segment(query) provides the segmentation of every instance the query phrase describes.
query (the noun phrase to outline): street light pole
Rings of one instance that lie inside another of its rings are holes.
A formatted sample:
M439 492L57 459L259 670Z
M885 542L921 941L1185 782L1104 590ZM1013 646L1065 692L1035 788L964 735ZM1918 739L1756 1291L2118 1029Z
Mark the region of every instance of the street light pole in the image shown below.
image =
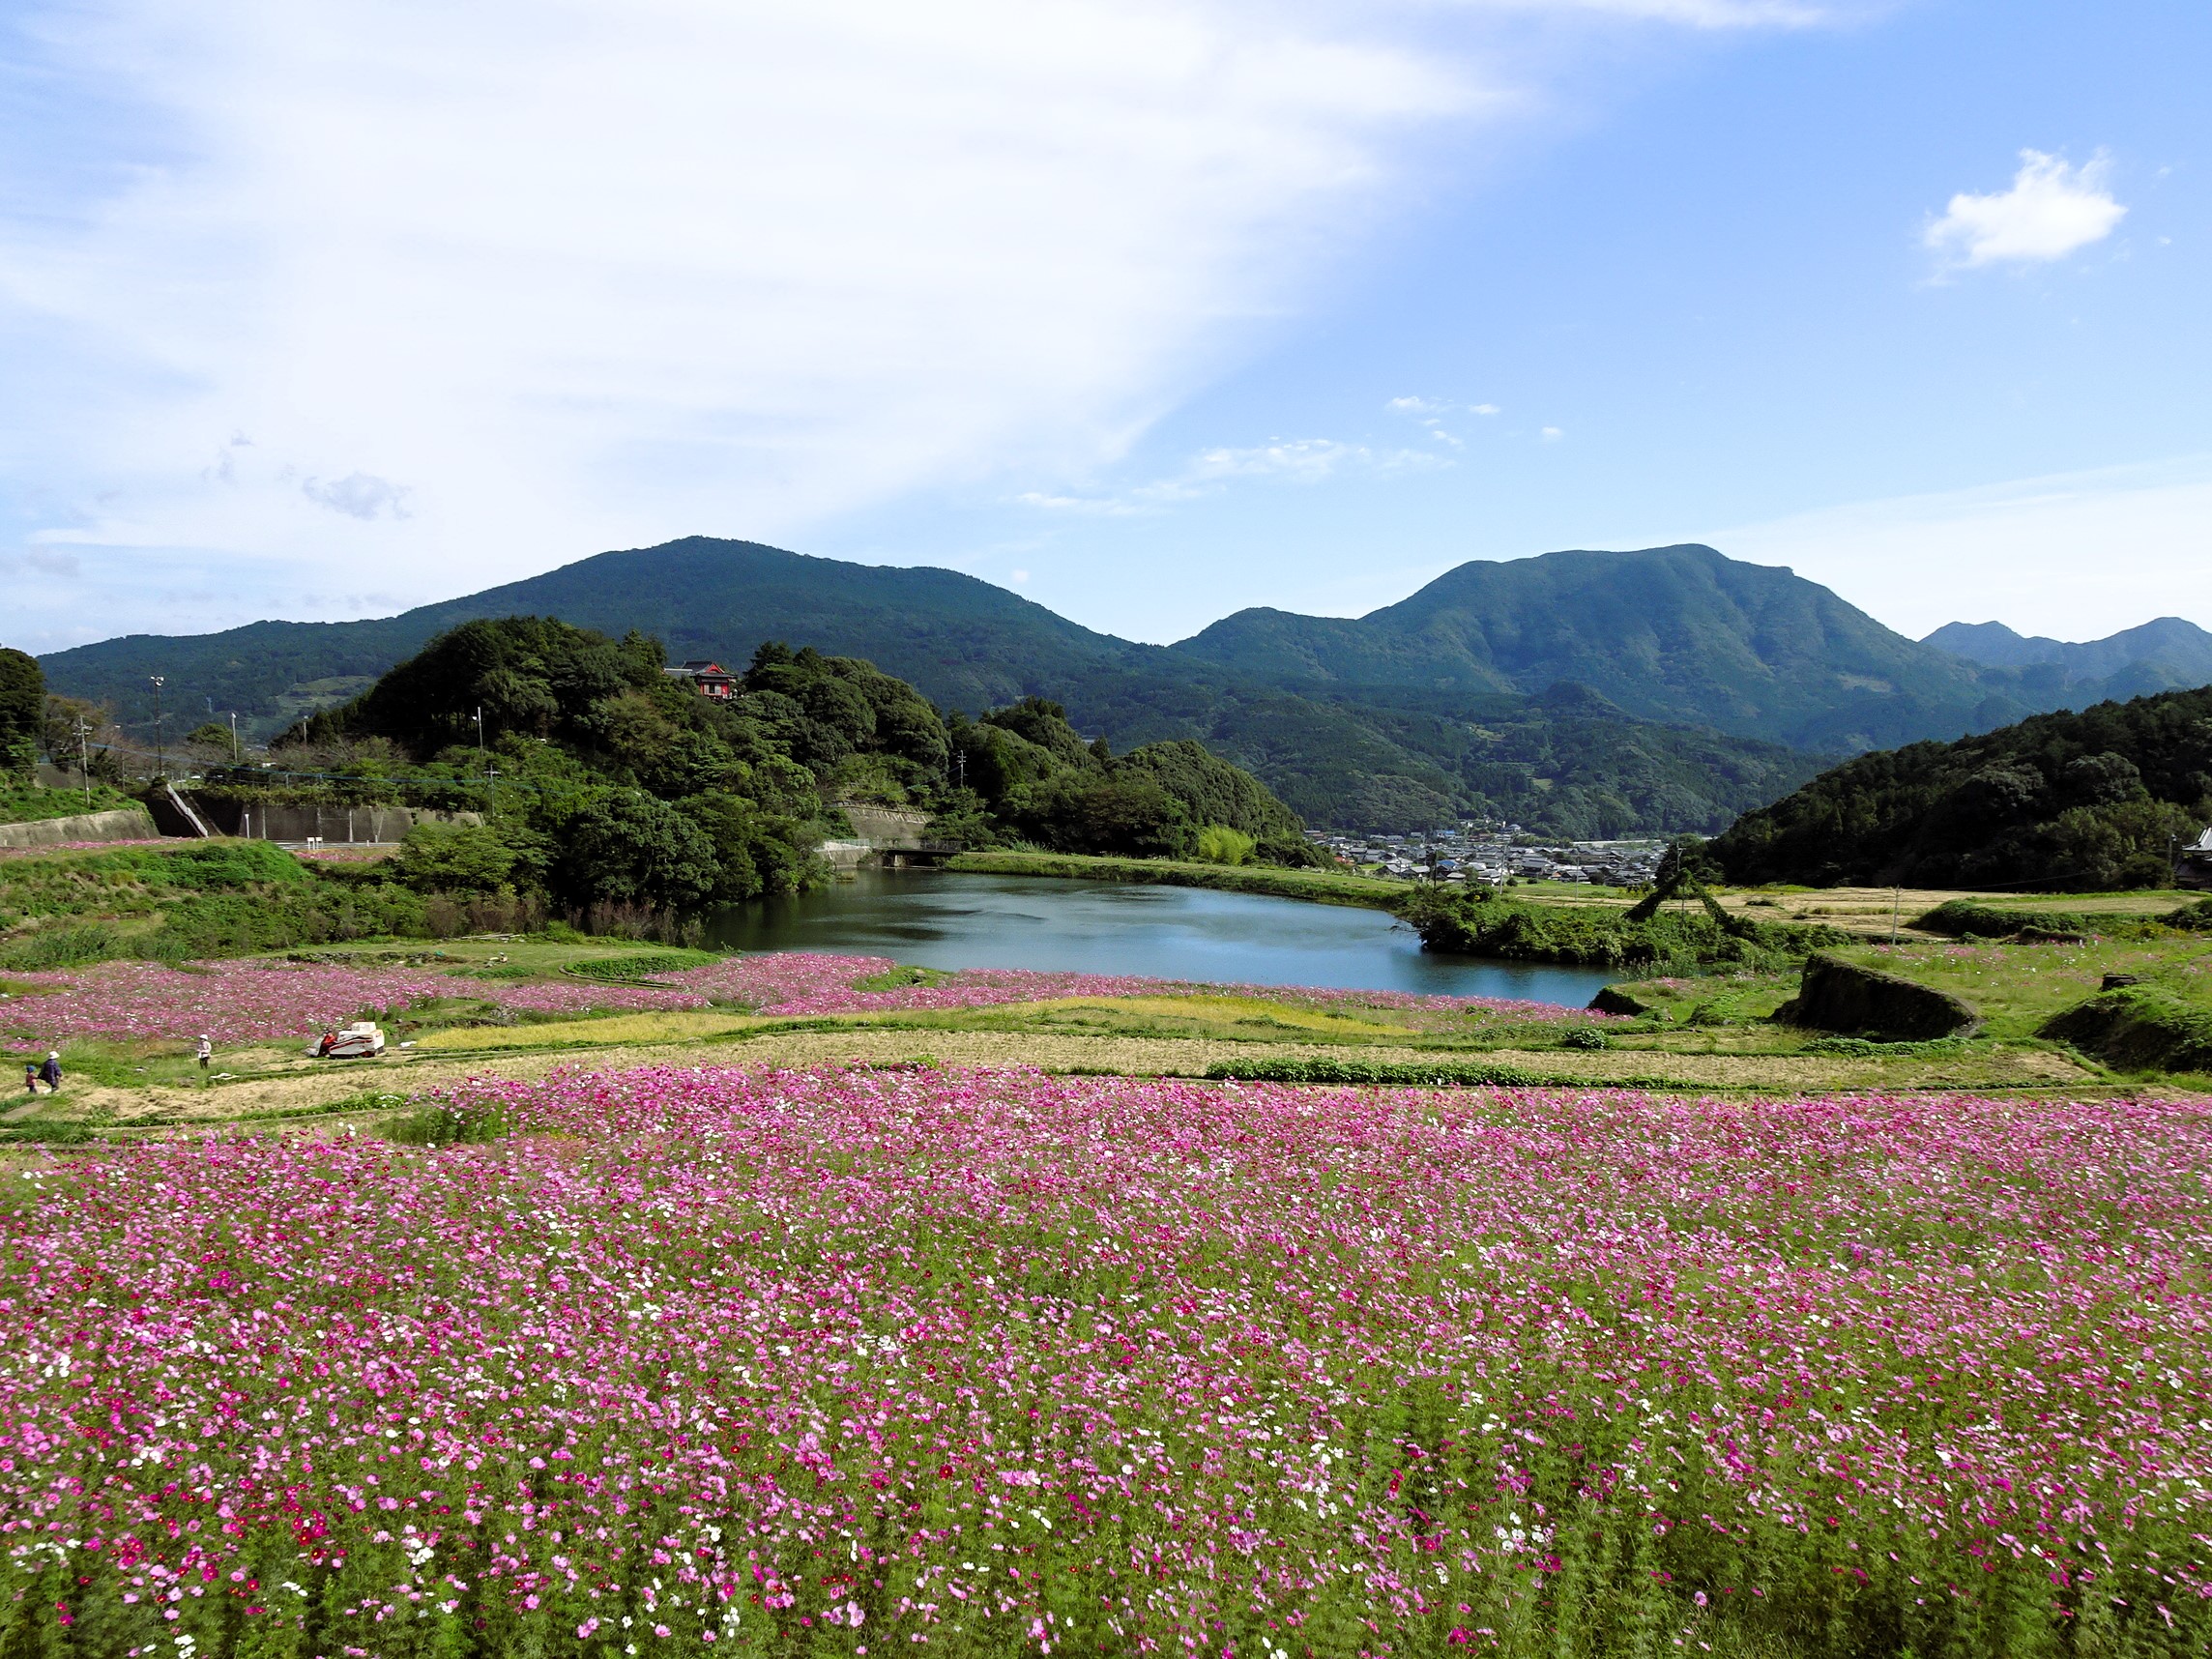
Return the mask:
M230 725L233 748L234 767L242 764L242 758L237 732L237 714L235 711L229 713L228 716Z
M156 737L157 742L157 771L159 775L165 776L165 750L163 746L160 690L164 683L164 676L155 675L148 677L154 689Z

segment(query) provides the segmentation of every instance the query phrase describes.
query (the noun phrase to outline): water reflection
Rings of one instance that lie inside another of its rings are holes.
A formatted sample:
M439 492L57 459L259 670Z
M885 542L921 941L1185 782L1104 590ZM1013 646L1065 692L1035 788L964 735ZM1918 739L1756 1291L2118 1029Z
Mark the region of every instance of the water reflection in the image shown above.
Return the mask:
M1412 931L1381 912L1201 889L923 871L862 871L856 880L797 898L760 901L725 911L710 920L709 943L749 950L806 949L883 955L938 968L1008 967L1191 979L1513 997L1582 1006L1609 975L1598 970L1511 964L1423 952Z

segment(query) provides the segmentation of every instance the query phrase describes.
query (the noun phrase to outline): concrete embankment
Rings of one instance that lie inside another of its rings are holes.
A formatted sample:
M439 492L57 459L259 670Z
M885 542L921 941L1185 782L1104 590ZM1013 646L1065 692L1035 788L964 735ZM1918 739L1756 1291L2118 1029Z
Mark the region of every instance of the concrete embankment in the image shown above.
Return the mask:
M116 841L156 838L159 830L144 807L132 807L25 823L0 825L0 849L25 849L79 842Z

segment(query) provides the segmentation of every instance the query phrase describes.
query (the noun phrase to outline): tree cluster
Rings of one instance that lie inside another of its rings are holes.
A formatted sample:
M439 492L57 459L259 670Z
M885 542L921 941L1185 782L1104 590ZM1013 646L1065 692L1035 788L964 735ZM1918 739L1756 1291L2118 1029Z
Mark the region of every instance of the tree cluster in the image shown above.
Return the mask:
M1767 807L1746 814L1708 848L1732 880L2094 891L2167 884L2174 840L2191 841L2212 817L2212 687L2106 703L2081 712L2044 714L1951 743L1926 742L1854 758Z
M46 692L43 671L35 657L14 648L0 648L0 776L28 777L34 773L42 742Z
M1076 735L1059 706L1033 699L973 720L945 718L910 685L862 661L762 644L726 701L703 696L690 680L669 674L660 642L634 631L619 641L547 618L473 621L443 634L351 703L301 722L274 750L285 771L325 771L366 786L423 785L422 804L476 807L482 823L424 823L410 835L395 872L418 890L458 894L540 893L558 907L685 912L809 886L828 874L815 850L826 836L849 830L840 803L875 803L928 811L938 835L980 846L1026 840L1064 850L1188 857L1205 845L1220 858L1305 859L1298 820L1251 776L1190 742L1153 744L1118 760ZM254 786L247 768L222 777L241 789Z
M1150 743L1115 758L1102 739L1086 744L1057 703L1033 696L971 722L955 717L948 730L957 786L942 821L948 830L984 843L1024 842L1055 851L1241 862L1247 858L1295 866L1323 861L1303 838L1300 820L1254 776L1188 740Z

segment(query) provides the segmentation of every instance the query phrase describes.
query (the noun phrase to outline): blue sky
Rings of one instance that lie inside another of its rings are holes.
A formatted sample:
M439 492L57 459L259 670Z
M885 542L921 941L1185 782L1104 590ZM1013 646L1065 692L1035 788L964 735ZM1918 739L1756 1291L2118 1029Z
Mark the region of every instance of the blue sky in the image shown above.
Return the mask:
M42 650L128 630L192 631L256 618L380 615L618 547L701 531L873 562L949 564L1122 635L1172 640L1247 603L1355 615L1467 559L1692 540L1803 571L1907 633L1961 617L2079 639L2169 613L2212 626L2212 183L2201 66L2212 59L2212 14L2200 5L1769 4L1748 0L1404 0L1344 16L1293 5L961 1L929 10L829 0L803 16L696 0L451 9L368 0L338 17L293 6L116 0L21 9L0 51L0 343L14 368L0 424L0 638Z

